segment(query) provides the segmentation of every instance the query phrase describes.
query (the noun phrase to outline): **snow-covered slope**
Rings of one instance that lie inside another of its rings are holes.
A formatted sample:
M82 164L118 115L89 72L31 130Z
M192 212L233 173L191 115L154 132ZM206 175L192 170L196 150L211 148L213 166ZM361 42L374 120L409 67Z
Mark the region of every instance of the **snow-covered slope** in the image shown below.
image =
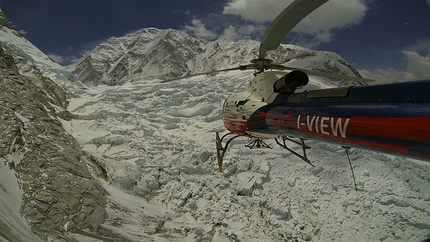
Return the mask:
M99 45L87 55L74 65L74 72L83 83L94 85L102 83L110 85L118 85L139 80L158 78L172 78L189 74L234 67L248 63L257 56L259 43L251 40L245 40L234 42L223 39L211 42L196 39L183 32L170 29L160 30L153 28L147 28L122 37L114 37ZM360 75L357 71L337 54L330 52L315 51L292 45L283 45L275 51L270 52L268 57L278 63L285 63L294 67L299 67L306 63L306 68L336 73L352 75Z
M243 72L235 71L211 77L194 77L187 81L172 82L168 85L142 80L120 86L101 86L88 89L88 93L71 101L70 110L81 118L63 124L89 154L90 153L105 166L111 185L105 184L111 195L108 199L108 219L101 227L122 235L133 241L147 240L165 241L420 241L430 236L430 167L428 163L356 149L352 150L351 157L358 183L358 191L355 191L347 157L342 147L309 140L307 144L311 146L308 156L317 167L312 167L280 147L264 150L250 150L244 147L248 139L238 139L227 153L224 164L224 172L219 172L216 162L215 141L215 131L225 132L221 119L221 106L226 97L242 89L252 75L252 71Z
M25 241L58 240L64 237L64 231L76 232L89 229L96 229L105 219L105 192L91 176L103 173L100 169L80 147L74 138L65 132L59 120L69 120L73 117L67 110L69 93L62 86L68 80L62 80L64 68L56 65L35 47L30 44L11 27L0 11L0 177L0 241ZM47 77L57 78L57 83Z
M67 88L72 88L79 85L74 78L70 71L60 65L52 60L44 53L21 35L15 28L15 26L6 19L2 11L0 9L0 42L9 52L12 55L20 73L25 76L39 78L44 77L49 78L62 86L67 86Z

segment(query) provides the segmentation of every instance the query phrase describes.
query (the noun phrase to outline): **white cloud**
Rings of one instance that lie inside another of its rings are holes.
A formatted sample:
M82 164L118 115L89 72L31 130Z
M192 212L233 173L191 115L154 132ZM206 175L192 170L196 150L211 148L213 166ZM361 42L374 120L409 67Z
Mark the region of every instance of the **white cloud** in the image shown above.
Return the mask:
M430 51L425 55L423 56L418 53L419 52L407 50L402 50L403 53L407 62L407 66L405 71L401 71L390 68L388 69L364 70L359 70L360 74L364 77L376 80L375 84L384 83L397 82L419 80L430 79Z
M79 59L74 56L65 56L65 57L52 53L48 53L48 55L47 56L57 63L62 64L69 65L67 64L73 63L79 60Z
M217 38L218 36L217 34L207 29L201 20L195 19L193 19L191 23L191 25L186 25L185 27L185 31L190 34L198 38L200 38L208 40L213 40Z
M428 5L430 6L430 0L427 0Z
M237 15L246 20L257 23L269 22L273 20L287 5L293 2L292 0L285 1L273 0L267 0L263 1L259 0L231 0L224 8L223 14L230 14Z
M368 8L365 4L364 0L331 0L324 4L304 19L292 30L303 37L305 36L312 37L312 43L300 43L308 47L314 47L321 43L326 43L332 41L334 36L331 30L341 28L347 28L361 23ZM256 23L267 23L273 21L280 12L284 10L286 6L294 1L290 0L286 1L274 0L231 0L224 8L223 14L231 14L239 16L243 19L249 21ZM297 40L304 42L304 38Z
M27 31L21 29L20 31L19 29L19 33L24 36L25 35L27 34Z
M403 81L407 81L414 80L411 76L408 76L408 73L393 69L394 68L390 68L388 69L382 69L368 70L364 69L358 70L361 75L365 78L376 80L370 84L377 84L390 83Z
M428 39L421 39L417 40L417 42L413 45L407 47L404 49L418 52L422 52L422 51L426 53L430 50L430 38Z
M65 59L61 56L56 54L50 53L49 52L47 56L53 60L58 63L62 63L64 60Z
M223 33L221 34L220 38L226 39L234 41L245 39L252 39L253 35L257 33L260 35L264 34L265 29L266 31L266 26L262 25L250 25L234 26L230 25L228 28L224 29Z
M408 63L406 71L414 76L414 79L430 79L430 50L426 56L422 56L416 52L412 51L408 51L404 50L403 53L407 59Z

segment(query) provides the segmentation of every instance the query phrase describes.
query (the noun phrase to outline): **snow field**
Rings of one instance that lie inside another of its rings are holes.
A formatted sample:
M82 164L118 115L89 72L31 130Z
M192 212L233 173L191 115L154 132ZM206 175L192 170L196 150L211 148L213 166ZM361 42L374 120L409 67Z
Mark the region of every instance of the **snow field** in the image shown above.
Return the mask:
M225 155L223 174L219 172L216 162L215 131L223 132L224 128L221 119L221 108L226 97L243 89L251 77L247 72L229 72L213 77L198 77L160 85L157 80L128 83L120 87L102 86L91 88L78 98L72 99L69 110L78 115L79 119L63 123L67 130L78 140L82 147L107 167L109 182L104 184L111 195L109 205L109 219L103 226L135 241L144 238L159 241L283 241L287 240L308 241L420 241L430 236L430 175L429 164L367 151L352 149L351 156L359 191L355 191L347 158L341 147L319 142L309 141L308 157L317 167L312 167L280 147L264 150L249 150L243 146L249 140L238 138ZM311 80L314 85L320 86L323 80ZM275 142L267 141L274 146Z

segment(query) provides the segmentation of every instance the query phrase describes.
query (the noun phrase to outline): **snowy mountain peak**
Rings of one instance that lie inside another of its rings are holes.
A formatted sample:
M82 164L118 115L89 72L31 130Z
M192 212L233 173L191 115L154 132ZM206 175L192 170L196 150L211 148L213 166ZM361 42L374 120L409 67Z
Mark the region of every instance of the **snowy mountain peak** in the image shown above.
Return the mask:
M0 8L0 28L7 28L15 31L17 35L20 35L15 25L7 19L3 11Z
M134 32L122 37L114 37L99 45L89 54L80 60L73 71L83 83L94 85L102 84L117 85L144 79L165 78L172 78L194 73L226 68L247 64L258 55L259 42L250 40L243 40L234 42L226 39L220 39L212 42L196 39L184 32L171 29L161 30L154 28L148 28ZM292 45L282 45L275 51L269 52L268 57L278 63L286 63L290 66L313 69L350 75L359 75L357 71L337 54L329 52L316 51Z
M0 10L0 42L8 51L13 58L19 70L19 73L25 76L37 78L46 77L61 85L71 87L77 84L72 82L71 72L66 70L66 69L54 61L39 49L21 35L14 25L10 21L6 19L5 15Z

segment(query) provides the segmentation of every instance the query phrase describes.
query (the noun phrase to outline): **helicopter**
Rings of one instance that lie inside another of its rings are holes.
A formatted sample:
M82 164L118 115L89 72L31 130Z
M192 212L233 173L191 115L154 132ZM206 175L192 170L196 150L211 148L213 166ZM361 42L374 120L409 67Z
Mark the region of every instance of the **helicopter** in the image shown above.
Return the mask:
M246 146L250 148L272 148L263 141L271 138L281 147L313 166L312 162L308 159L306 151L310 148L305 141L311 139L341 145L347 152L352 147L377 151L426 161L430 161L430 80L394 83L375 85L342 87L295 92L309 83L309 75L346 80L360 80L366 82L374 81L357 76L348 76L290 67L278 64L265 58L268 51L276 50L287 34L305 17L329 0L295 0L271 23L260 44L258 58L251 60L250 64L231 68L199 73L162 81L163 83L199 75L213 75L219 72L235 70L255 70L253 79L246 90L228 97L223 104L222 115L224 126L229 132L222 136L216 131L216 144L218 167L222 171L223 159L230 143L238 137L247 137L252 140ZM290 148L286 142L291 142L301 147L301 153Z

